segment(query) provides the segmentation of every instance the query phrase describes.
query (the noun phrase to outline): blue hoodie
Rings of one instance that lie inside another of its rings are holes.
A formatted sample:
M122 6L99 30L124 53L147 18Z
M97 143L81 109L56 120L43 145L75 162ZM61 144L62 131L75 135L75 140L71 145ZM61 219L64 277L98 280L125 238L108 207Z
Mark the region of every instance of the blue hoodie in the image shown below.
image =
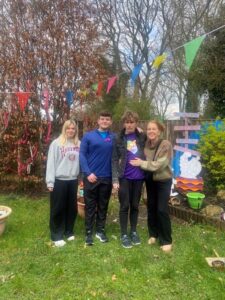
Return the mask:
M112 178L112 169L111 165L112 153L112 143L114 138L114 134L110 132L104 138L100 132L96 129L85 134L81 140L80 151L80 163L81 169L85 176L89 176L93 172L97 177L104 178Z

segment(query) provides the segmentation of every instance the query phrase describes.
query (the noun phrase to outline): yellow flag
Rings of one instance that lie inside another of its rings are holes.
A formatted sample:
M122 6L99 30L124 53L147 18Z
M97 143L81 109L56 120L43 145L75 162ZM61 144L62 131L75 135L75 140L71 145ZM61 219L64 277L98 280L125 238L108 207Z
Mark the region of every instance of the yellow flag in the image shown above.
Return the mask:
M153 67L155 68L159 68L160 65L164 62L166 58L166 54L165 53L156 57L153 63Z

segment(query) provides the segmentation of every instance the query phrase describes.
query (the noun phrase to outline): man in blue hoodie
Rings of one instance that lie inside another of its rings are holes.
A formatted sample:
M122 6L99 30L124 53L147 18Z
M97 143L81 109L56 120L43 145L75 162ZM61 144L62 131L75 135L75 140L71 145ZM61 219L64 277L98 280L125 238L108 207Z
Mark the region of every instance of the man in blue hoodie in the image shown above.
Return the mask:
M98 128L85 134L81 140L80 153L80 164L82 172L84 176L84 189L85 213L86 245L93 245L93 231L94 223L96 223L96 237L103 243L109 241L105 233L105 226L108 206L112 188L112 172L111 168L112 148L112 143L115 135L108 130L112 124L112 115L108 112L100 112L98 119Z

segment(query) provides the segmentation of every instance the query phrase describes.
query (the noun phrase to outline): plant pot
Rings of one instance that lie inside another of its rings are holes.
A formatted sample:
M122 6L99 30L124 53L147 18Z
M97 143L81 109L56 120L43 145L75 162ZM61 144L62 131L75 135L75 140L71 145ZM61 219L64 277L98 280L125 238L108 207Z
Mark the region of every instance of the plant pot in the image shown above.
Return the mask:
M187 192L188 202L190 207L194 209L200 209L202 207L203 201L205 197L205 195L201 193L195 192L189 192L188 194Z
M12 209L6 206L0 206L0 236L2 235L5 229L7 219L10 214L11 214L12 210Z
M84 198L82 197L78 197L77 202L78 215L82 218L86 217L85 216L85 207Z

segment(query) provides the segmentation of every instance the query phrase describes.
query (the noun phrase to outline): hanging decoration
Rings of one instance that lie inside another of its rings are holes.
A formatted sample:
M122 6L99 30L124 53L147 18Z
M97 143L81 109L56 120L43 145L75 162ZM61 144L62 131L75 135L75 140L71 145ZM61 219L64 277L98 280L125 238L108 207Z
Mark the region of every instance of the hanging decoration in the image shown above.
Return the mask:
M139 74L143 65L144 64L137 64L139 65L135 66L132 72L131 77L132 84L134 85L135 81Z
M205 35L203 35L189 42L184 45L185 51L185 59L187 67L190 69L194 59L202 43L205 38Z
M159 67L166 59L167 55L165 53L161 55L160 55L155 58L153 62L152 67L157 68L155 69L159 68Z
M93 83L91 87L93 91L94 90L96 93L98 86L98 84L96 82L94 85Z
M74 94L71 90L67 90L66 93L66 100L69 107L73 104L73 98Z
M50 138L52 125L51 118L49 112L49 108L50 96L48 88L45 88L43 92L44 103L44 107L46 115L47 123L47 132L46 136L44 140L47 145L50 141Z
M98 82L98 84L96 94L97 96L101 96L102 91L103 87L103 82L102 81Z
M27 104L28 100L30 96L30 92L17 92L16 95L18 99L18 101L21 111L25 111L24 110Z
M117 79L117 76L114 76L108 79L107 93L106 91L107 95L108 94L115 83Z

